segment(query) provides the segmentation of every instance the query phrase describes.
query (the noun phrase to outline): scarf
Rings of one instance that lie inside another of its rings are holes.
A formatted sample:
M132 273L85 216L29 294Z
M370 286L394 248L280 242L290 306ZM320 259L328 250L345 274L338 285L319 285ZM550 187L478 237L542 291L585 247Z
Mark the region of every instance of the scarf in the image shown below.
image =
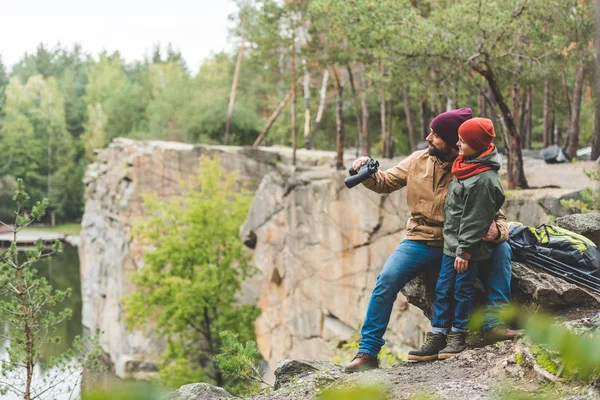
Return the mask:
M452 166L452 172L455 177L460 180L466 179L481 173L488 170L494 169L494 166L487 165L477 162L467 163L467 159L463 155L459 155L455 160ZM486 150L481 154L477 157L480 158L488 155L495 149L494 144L490 144Z

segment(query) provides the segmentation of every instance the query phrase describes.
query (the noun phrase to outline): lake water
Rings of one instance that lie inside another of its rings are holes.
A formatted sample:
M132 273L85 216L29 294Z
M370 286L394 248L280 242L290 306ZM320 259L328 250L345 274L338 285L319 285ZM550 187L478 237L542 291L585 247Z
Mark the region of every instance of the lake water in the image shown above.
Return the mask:
M74 338L83 333L81 313L82 304L79 263L77 248L66 244L63 252L41 262L36 265L40 276L44 276L55 289L61 289L72 288L72 294L58 307L57 311L66 308L72 309L73 313L72 318L58 325L54 336L58 336L62 339L59 344L51 344L41 350L41 359L36 371L38 381L45 376L54 376L57 372L44 369L44 364L50 357L58 355L69 349ZM53 396L45 396L42 398L50 398L60 400L75 399L79 398L80 385L79 374L71 377L63 384L58 387ZM0 340L0 359L7 359L6 349L8 342ZM16 400L22 398L10 393L0 397L7 400Z

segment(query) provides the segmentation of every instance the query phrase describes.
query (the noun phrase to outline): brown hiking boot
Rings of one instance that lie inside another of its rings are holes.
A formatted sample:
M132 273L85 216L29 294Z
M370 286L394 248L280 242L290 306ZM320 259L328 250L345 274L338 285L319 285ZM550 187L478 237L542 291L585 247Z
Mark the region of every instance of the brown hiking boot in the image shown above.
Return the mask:
M509 328L505 325L498 325L483 333L484 344L489 345L500 341L511 340L520 337L524 334L523 330L514 330Z
M357 353L351 362L345 366L344 371L345 373L361 372L373 369L377 369L379 367L378 363L378 359L369 355L365 353Z

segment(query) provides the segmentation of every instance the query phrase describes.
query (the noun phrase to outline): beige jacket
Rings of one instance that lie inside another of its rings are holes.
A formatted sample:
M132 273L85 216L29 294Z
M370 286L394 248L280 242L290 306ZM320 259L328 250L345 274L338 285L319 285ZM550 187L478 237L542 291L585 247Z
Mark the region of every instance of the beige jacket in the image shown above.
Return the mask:
M405 238L411 240L427 241L429 246L442 247L443 243L442 229L444 220L444 206L448 187L452 179L451 162L443 162L436 157L429 156L427 149L415 152L395 166L385 171L380 170L371 178L366 180L363 185L374 192L381 193L389 193L407 187L407 201L411 216L407 223L407 232ZM499 243L508 238L508 225L505 217L500 210L497 216L496 221L500 234L494 242Z

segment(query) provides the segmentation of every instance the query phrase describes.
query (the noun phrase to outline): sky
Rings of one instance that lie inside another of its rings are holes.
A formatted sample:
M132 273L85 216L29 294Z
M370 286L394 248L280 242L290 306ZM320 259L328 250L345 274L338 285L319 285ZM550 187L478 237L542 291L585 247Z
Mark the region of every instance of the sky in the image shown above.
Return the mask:
M213 53L234 48L229 39L229 31L233 24L227 18L237 10L232 0L105 0L99 1L77 0L0 0L0 55L6 67L11 67L26 53L33 53L41 42L53 49L58 43L71 49L74 43L80 43L84 51L96 57L105 49L110 53L118 50L126 62L143 59L144 55L150 55L155 44L159 43L164 50L169 42L181 52L190 70L196 72L203 61Z

